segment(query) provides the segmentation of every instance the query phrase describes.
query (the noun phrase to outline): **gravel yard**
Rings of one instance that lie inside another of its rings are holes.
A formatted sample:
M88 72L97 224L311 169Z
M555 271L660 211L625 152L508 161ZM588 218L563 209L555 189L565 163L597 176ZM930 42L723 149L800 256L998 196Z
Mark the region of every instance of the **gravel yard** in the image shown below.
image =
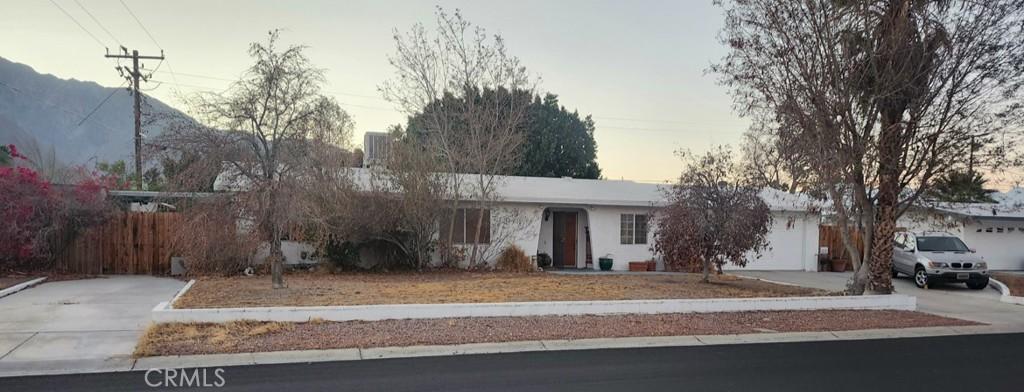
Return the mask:
M306 273L289 274L284 279L289 288L273 290L268 277L200 277L190 290L174 304L179 308L208 308L241 307L364 305L378 304L516 302L602 300L777 297L827 295L825 291L800 287L774 284L727 275L713 277L711 283L701 283L699 274L678 274L624 275L528 273L523 274L490 272L480 273L447 271L418 273L354 273L338 275Z
M776 311L642 315L506 317L403 320L391 320L368 322L322 322L294 323L268 322L234 322L223 324L161 324L151 327L141 339L135 354L141 356L176 355L376 347L519 341L549 339L576 339L610 337L663 336L854 330L863 329L978 325L973 322L908 311L854 310L832 310L828 311Z

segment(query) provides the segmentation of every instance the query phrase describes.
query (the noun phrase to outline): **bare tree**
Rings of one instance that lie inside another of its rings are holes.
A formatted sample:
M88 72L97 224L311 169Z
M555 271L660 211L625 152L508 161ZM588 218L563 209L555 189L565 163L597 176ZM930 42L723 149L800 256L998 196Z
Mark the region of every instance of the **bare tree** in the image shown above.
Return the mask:
M391 139L384 165L374 166L351 181L341 178L331 178L335 173L325 173L320 191L305 194L308 221L311 225L312 231L321 235L317 242L323 243L328 240L346 241L359 247L381 241L401 253L403 261L410 267L420 270L429 265L431 254L436 248L437 224L444 207L447 181L439 172L440 158L425 151L421 145L408 141L397 126L390 133Z
M784 2L756 0L725 2L726 24L721 38L732 50L714 69L731 89L740 113L763 116L792 140L801 141L790 146L809 158L815 183L830 197L845 244L852 256L856 272L849 286L849 292L891 292L891 241L897 218L917 202L935 178L966 158L972 140L990 140L993 133L1007 130L994 129L994 115L1001 109L1011 82L1020 77L1020 70L1014 68L1014 59L1024 47L1021 21L1024 4L1021 0L973 1L884 0L852 2L825 0L803 0ZM851 240L850 229L864 231L864 248L858 250Z
M737 165L732 161L730 149L720 147L700 157L691 157L678 182L666 192L668 204L656 212L657 226L654 238L654 250L663 255L667 266L673 269L684 269L698 263L703 273L703 281L707 284L712 267L720 274L722 266L728 262L742 267L747 264L750 252L756 255L768 247L767 236L772 219L769 207L759 196L759 189L742 181Z
M334 100L321 94L321 85L325 82L322 70L314 68L305 54L305 46L279 47L279 31L270 31L266 43L252 43L248 52L255 62L242 77L223 93L207 93L196 96L192 102L192 113L199 121L180 120L153 142L156 147L170 154L194 154L202 157L202 164L195 162L179 176L188 177L193 170L208 173L213 166L221 174L218 181L237 191L233 200L244 228L255 230L268 249L273 287L284 288L281 242L289 229L300 224L299 194L304 191L318 191L308 179L319 173L329 172L346 165L339 156L330 154L349 139L353 125L351 119Z
M457 211L464 200L472 200L479 211L488 210L500 196L496 194L498 175L509 173L517 164L517 155L523 139L524 125L535 82L517 58L508 54L501 36L488 36L484 30L466 21L458 10L450 15L439 7L437 11L437 28L432 34L422 24L416 24L405 34L395 31L396 52L388 58L395 70L395 77L382 85L381 90L386 98L408 114L420 118L428 151L443 159L452 210ZM483 259L479 243L482 238L484 213L477 213L469 259L469 266L473 267ZM453 230L447 230L449 237L441 240L451 245ZM456 214L452 214L448 225L454 225ZM456 173L470 173L474 176L460 176Z
M741 175L747 178L753 186L776 189L791 193L808 190L810 170L808 161L799 149L793 148L790 144L795 142L784 138L790 134L772 128L764 122L756 122L745 134L741 145L742 159L740 166Z

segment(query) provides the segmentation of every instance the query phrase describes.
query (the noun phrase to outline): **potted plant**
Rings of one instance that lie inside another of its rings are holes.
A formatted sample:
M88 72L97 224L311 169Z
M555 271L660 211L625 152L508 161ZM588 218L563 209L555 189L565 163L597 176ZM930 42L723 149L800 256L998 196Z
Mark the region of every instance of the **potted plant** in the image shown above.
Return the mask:
M600 270L605 271L609 271L612 269L613 263L613 259L612 259L610 254L603 257L599 258L599 266Z
M833 258L831 261L831 268L833 272L845 272L847 263L846 259L840 258Z
M538 254L537 255L537 261L538 267L543 268L547 268L551 266L552 262L552 260L550 256L546 253L540 253Z

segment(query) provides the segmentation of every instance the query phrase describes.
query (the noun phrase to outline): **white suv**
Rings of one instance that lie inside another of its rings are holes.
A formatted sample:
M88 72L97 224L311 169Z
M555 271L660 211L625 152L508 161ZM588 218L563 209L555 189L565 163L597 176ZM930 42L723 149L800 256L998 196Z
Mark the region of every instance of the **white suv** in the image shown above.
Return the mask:
M989 281L987 263L955 235L943 232L924 232L920 233L898 232L895 237L892 274L894 278L900 273L912 276L916 285L921 288L938 283L947 282L966 283L967 287L977 290L985 288Z

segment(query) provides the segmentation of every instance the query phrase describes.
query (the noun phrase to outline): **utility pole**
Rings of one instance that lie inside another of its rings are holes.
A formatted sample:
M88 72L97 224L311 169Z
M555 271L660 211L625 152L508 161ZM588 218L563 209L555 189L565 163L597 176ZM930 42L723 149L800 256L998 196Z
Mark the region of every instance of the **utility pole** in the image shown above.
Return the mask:
M140 71L140 59L144 59L165 60L162 49L160 56L147 56L139 55L138 50L132 50L130 55L127 48L121 45L122 54L110 54L108 50L104 57L108 58L123 59L132 59L132 67L130 70L122 66L118 66L117 70L129 81L131 90L134 97L134 132L135 154L135 177L137 190L142 190L142 159L141 104L140 81L148 81L149 75L142 75Z

